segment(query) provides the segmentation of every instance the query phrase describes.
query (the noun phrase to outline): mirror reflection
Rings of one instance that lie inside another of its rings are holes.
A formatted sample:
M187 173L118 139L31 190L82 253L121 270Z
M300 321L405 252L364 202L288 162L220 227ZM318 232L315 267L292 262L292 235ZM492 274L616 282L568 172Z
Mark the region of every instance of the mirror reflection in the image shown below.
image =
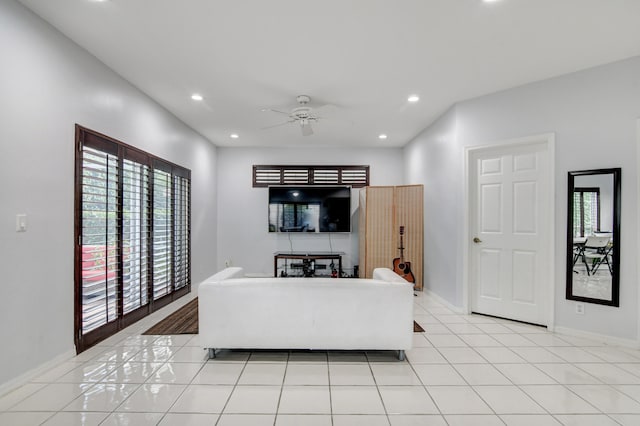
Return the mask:
M619 219L620 169L601 169L569 173L569 198L567 276L567 298L580 301L618 306L619 302Z

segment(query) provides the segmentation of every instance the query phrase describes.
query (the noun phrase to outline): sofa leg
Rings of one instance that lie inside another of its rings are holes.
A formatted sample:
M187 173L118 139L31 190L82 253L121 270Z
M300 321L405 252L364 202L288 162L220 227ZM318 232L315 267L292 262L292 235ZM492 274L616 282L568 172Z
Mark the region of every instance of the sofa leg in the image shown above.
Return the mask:
M404 361L405 359L405 351L403 350L399 350L398 353L398 360L400 361Z
M209 359L213 359L216 358L215 349L216 348L208 348L208 355Z

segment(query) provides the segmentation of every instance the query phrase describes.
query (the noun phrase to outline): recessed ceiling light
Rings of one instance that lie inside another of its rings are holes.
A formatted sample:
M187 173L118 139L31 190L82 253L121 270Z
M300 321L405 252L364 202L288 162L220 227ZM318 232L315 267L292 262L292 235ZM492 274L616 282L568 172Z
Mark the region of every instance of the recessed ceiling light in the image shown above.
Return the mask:
M239 135L235 133L234 133L229 136L234 139L240 138L239 137Z
M495 3L501 1L499 0L483 0L484 3Z
M203 100L203 96L199 94L196 93L191 96L191 99L195 101L201 101Z
M419 96L414 94L415 95L411 95L408 97L408 101L411 102L416 102L420 100Z
M378 138L383 140L386 139L387 139L387 135L385 134L380 134L378 137Z

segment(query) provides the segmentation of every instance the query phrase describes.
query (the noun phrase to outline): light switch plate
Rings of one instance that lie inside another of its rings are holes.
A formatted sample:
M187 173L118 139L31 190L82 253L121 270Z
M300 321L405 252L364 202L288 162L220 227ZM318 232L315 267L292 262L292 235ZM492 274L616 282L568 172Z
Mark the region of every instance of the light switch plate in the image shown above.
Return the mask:
M26 232L27 228L27 215L25 214L17 214L16 217L16 232Z

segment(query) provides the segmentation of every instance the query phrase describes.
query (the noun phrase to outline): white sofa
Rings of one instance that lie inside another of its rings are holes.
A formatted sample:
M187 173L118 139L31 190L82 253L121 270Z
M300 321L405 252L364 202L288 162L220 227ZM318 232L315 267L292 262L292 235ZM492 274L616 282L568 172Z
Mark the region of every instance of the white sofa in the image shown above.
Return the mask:
M227 268L201 283L198 290L199 304L199 332L201 344L209 350L209 357L214 358L216 349L305 349L328 350L397 350L399 359L404 359L404 351L411 348L413 337L413 286L386 267L374 270L374 279L324 278L244 278L242 268Z

